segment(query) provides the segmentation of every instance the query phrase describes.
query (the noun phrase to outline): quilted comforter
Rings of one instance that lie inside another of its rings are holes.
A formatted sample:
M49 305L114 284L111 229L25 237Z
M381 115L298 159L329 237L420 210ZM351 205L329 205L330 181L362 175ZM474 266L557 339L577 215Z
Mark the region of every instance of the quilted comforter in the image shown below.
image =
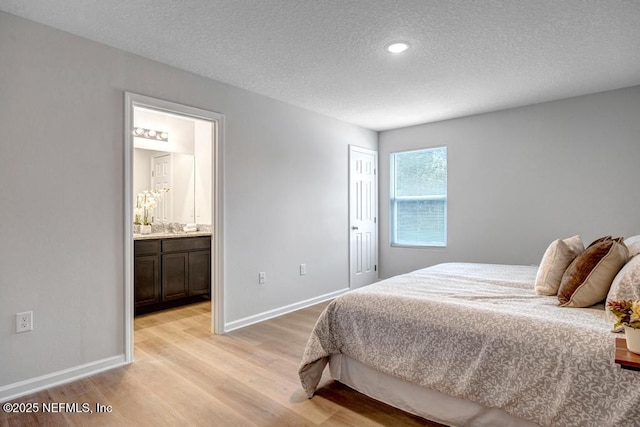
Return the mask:
M307 344L299 370L302 385L309 397L313 396L330 354L342 353L379 371L449 395L471 400L489 407L498 407L511 414L545 426L640 426L640 372L623 370L614 363L615 338L602 305L585 309L559 307L556 297L535 296L534 284L537 267L479 264L450 263L435 266L392 278L345 294L330 303L317 321Z

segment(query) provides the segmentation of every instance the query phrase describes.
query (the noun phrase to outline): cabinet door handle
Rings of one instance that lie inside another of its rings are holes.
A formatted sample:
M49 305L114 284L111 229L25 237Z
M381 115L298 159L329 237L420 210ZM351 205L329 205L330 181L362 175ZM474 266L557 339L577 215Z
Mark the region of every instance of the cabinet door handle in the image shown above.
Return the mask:
M352 226L351 229L353 230L357 230L360 229L356 226Z

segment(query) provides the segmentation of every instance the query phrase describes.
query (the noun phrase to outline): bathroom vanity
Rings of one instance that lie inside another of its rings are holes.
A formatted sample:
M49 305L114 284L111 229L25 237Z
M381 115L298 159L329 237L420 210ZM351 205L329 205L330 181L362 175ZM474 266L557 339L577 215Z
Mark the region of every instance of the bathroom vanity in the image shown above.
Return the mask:
M146 235L134 235L134 271L135 311L136 315L194 302L210 299L211 293L211 233L157 233Z

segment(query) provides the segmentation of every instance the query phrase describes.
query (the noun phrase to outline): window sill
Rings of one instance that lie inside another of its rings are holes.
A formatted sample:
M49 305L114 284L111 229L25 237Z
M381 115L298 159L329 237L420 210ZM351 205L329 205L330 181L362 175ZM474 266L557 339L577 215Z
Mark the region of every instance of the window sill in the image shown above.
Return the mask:
M448 245L422 245L414 244L416 245L406 244L397 244L393 243L389 245L393 248L400 248L421 249L446 249Z

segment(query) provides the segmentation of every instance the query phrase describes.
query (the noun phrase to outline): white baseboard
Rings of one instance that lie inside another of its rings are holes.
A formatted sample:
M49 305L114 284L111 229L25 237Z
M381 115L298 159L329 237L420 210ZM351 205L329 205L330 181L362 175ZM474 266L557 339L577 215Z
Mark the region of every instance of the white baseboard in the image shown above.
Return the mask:
M124 354L59 371L0 387L0 403L56 386L67 383L114 368L127 365ZM231 322L225 324L224 332L228 332L301 309L332 299L350 290L349 287L341 290L268 311Z
M225 333L257 323L295 311L304 308L332 299L350 290L350 288L346 288L341 290L330 293L275 309L271 310L234 321L226 323L224 329Z
M107 370L122 366L126 364L124 355L120 355L100 360L37 377L0 387L0 403L59 385L77 380Z

